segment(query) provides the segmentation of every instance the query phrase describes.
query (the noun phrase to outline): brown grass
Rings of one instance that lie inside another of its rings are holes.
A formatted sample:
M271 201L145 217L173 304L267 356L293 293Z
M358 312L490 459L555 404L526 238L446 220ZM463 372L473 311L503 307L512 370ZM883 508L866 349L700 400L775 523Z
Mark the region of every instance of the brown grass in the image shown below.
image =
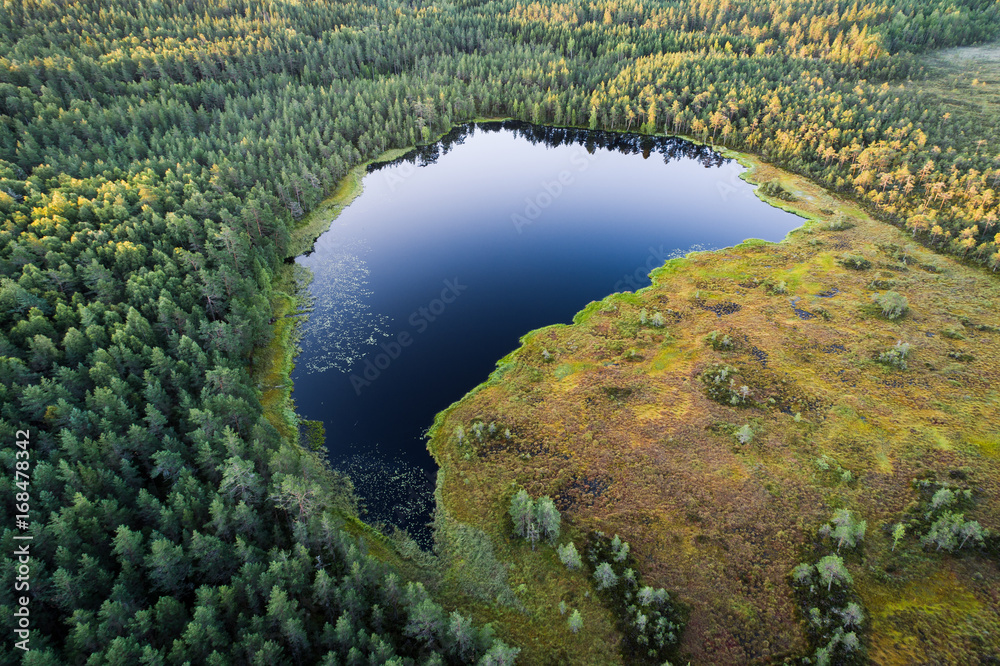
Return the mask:
M647 582L675 591L692 610L681 653L694 664L763 663L804 652L806 639L786 576L815 538L815 527L838 507L850 507L869 521L864 562L850 564L859 591L872 618L871 653L877 663L976 663L977 655L1000 652L1000 576L995 563L978 556L957 558L924 552L913 536L890 553L891 539L884 532L916 497L910 479L929 472L943 479L962 469L981 496L972 515L991 530L1000 529L998 379L1000 375L1000 335L973 330L959 321L1000 326L1000 285L993 276L914 246L905 250L916 260L904 265L893 257L910 239L805 180L756 162L750 177L756 181L778 179L799 201L780 204L811 220L780 244L753 243L673 261L656 272L653 286L636 294L614 295L582 312L572 326L553 326L528 334L486 383L438 416L429 447L445 473L438 500L456 519L487 532L501 560L513 564L511 578L528 612L498 611L496 605L456 596L465 611L497 622L500 634L523 646L524 663L613 663L614 623L602 613L581 573L568 574L549 548L532 552L512 537L505 508L515 485L555 498L578 548L587 532L596 528L629 540ZM709 364L732 364L760 407L730 407L708 400L698 376ZM910 314L896 321L885 320L871 302L873 277L888 280L910 301ZM513 439L459 445L452 431L479 419L512 429ZM909 370L892 372L872 359L900 339L913 344ZM583 605L586 630L573 638L555 606L568 595ZM713 329L728 333L738 344L733 352L715 352L703 339ZM854 216L858 226L838 233L822 229L834 210ZM662 330L638 324L640 308L674 314ZM847 250L871 260L870 270L845 270L835 260ZM849 483L814 464L823 454L853 474ZM749 422L757 432L751 444L738 445L732 430ZM769 280L788 284L788 295L769 295L758 283ZM739 304L739 311L721 317L707 307L727 302ZM946 327L962 329L965 340L941 336ZM789 303L796 296L799 309L818 316L801 320ZM956 362L948 352L969 352L974 361ZM542 360L543 348L556 354L552 362ZM816 295L837 288L832 298Z

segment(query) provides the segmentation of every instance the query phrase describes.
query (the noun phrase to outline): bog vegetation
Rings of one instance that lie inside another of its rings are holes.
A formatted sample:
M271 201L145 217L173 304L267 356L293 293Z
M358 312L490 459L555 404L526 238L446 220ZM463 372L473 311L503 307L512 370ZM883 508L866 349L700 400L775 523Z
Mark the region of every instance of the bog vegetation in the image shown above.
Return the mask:
M517 651L432 600L420 582L403 582L390 547L357 523L349 484L300 443L290 404L264 416L260 368L253 353L270 343L280 270L296 225L352 168L390 149L428 141L459 121L481 116L510 116L536 123L688 135L753 152L856 199L921 242L995 269L1000 265L995 127L898 82L921 75L919 51L992 39L1000 29L999 5L981 0L872 0L868 2L644 2L353 3L137 2L52 2L13 0L0 9L0 438L11 443L20 428L32 431L32 663L390 663L510 663ZM636 627L637 647L663 657L680 629L665 599L632 583L612 585L621 563L603 561L598 585L632 594L610 602ZM937 517L925 536L946 551L977 544L977 532L951 510ZM759 401L721 364L707 380L718 400L739 406ZM555 540L560 531L549 508L524 524L530 540ZM10 568L0 591L5 622L13 605ZM906 302L882 303L886 317L900 317ZM0 492L13 499L13 478L5 475ZM652 311L651 331L665 327L661 313ZM15 451L4 446L0 455L11 470ZM3 544L11 552L13 528L4 525ZM567 619L579 631L580 614Z

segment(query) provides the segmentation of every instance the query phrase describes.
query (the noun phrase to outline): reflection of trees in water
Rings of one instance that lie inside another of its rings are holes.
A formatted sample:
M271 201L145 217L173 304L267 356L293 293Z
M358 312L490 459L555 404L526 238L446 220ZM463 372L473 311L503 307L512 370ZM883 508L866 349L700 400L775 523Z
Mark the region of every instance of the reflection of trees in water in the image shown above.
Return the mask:
M476 127L475 123L454 127L450 132L443 136L438 142L414 148L395 160L371 163L367 168L368 173L407 163L423 166L436 163L440 157L448 153L455 146L463 144L467 137L474 135Z
M424 549L429 549L432 544L431 531L427 524L431 521L434 506L435 474L401 459L388 460L375 450L331 459L331 467L349 475L354 485L354 491L366 509L364 519L369 523L393 525L404 530Z
M356 251L360 248L350 245L339 245L323 252L323 263L312 267L312 279L309 288L311 312L309 316L308 332L303 338L296 365L311 374L331 369L346 371L367 354L368 350L389 334L384 330L390 320L386 316L372 312L368 301L372 293L367 287L369 272L366 264Z
M591 154L601 149L627 154L640 154L647 158L654 153L662 155L665 163L678 159L694 159L706 168L719 167L732 161L707 146L695 144L685 139L603 131L540 126L520 121L504 121L468 124L456 127L434 144L417 147L395 160L373 164L368 167L369 172L406 163L422 166L432 164L477 131L492 132L509 131L535 145L542 143L550 148L562 145L581 145Z

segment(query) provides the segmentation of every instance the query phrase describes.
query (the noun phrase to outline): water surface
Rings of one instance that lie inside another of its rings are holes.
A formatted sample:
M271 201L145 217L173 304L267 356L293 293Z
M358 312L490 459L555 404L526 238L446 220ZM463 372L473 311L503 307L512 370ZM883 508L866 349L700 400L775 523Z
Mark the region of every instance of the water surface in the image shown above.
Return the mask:
M364 179L364 191L317 241L313 252L296 260L315 274L310 289L316 309L303 328L302 350L293 376L298 413L325 422L330 463L351 473L372 519L399 525L425 542L435 467L421 436L439 412L488 377L497 360L518 346L519 337L533 328L571 320L587 303L613 293L648 286L647 272L687 250L727 247L750 237L778 241L802 219L760 202L739 176L743 167L707 148L677 139L542 128L518 123L493 123L459 127L437 144L413 151L397 161L373 167Z

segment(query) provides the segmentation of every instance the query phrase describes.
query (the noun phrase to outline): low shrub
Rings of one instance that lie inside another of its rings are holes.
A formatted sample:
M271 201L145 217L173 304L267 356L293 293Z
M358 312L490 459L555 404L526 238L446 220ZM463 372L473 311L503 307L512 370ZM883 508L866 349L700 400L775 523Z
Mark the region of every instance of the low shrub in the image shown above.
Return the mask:
M824 454L814 461L814 464L827 480L834 483L839 482L847 484L853 482L854 476L851 470L844 468L838 461Z
M706 388L707 397L721 404L733 406L749 406L750 390L746 385L738 385L735 380L737 369L726 364L713 364L706 369L699 378Z
M880 352L876 358L877 362L892 368L900 370L905 370L909 367L907 361L911 347L908 343L898 341L895 346L886 351Z
M771 280L767 280L763 283L767 293L771 295L784 295L788 293L787 283L784 280L775 282Z
M783 188L779 182L775 181L767 181L761 185L759 189L761 193L768 197L775 198L785 201L796 201L795 196Z
M705 340L707 344L717 351L731 351L735 348L735 344L728 334L722 334L718 331L713 331L706 335Z
M855 222L850 218L842 213L838 213L834 218L825 225L825 229L831 231L840 231L847 230L856 226Z
M840 256L837 262L846 268L854 270L864 270L870 268L872 264L869 260L859 255L846 253Z
M896 280L889 278L876 277L869 281L867 288L874 290L887 290L893 288L896 284Z
M956 327L952 326L948 326L941 331L941 335L946 338L951 339L958 340L962 340L966 338L964 331Z
M873 300L881 309L883 316L891 320L898 319L907 313L909 309L908 301L905 296L894 291L890 291L873 296Z

